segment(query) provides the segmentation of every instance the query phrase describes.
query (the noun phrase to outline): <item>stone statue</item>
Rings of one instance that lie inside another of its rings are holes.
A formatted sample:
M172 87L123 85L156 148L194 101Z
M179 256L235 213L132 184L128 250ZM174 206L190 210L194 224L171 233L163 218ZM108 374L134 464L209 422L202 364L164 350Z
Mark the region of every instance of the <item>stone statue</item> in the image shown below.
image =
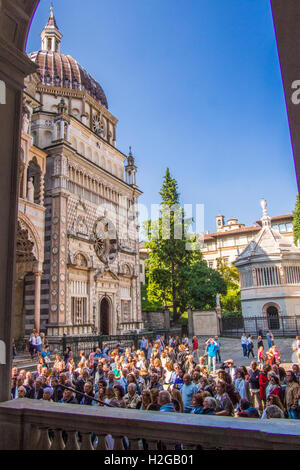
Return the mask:
M27 200L30 202L34 202L34 188L33 179L34 178L30 177L27 186Z
M25 134L29 134L29 127L30 121L27 114L25 113L23 114L22 125L22 129Z
M265 199L261 199L261 201L260 201L263 212L263 216L266 217L264 216L268 216L267 209L267 203Z
M220 300L220 296L218 292L216 295L216 306L219 308L221 308Z
M29 107L25 104L23 104L22 123L22 128L23 132L27 134L29 133L29 129L31 114Z

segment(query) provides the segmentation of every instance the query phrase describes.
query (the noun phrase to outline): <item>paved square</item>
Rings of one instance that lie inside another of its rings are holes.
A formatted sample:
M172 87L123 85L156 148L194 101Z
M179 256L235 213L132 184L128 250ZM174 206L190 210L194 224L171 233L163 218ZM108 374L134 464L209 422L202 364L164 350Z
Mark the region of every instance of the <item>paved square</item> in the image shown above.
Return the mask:
M227 338L221 337L220 339L221 347L220 351L222 361L229 359L233 359L236 366L240 366L243 365L247 366L250 364L251 360L257 360L257 338L253 338L254 348L254 359L250 355L250 358L244 358L240 338ZM280 352L282 365L286 368L289 368L291 364L298 362L297 357L295 353L292 348L295 342L295 338L275 338L275 344ZM207 338L200 337L198 338L199 344L199 353L201 356L204 355L205 347L205 342ZM263 341L264 345L264 350L267 351L268 347L267 341L264 337Z

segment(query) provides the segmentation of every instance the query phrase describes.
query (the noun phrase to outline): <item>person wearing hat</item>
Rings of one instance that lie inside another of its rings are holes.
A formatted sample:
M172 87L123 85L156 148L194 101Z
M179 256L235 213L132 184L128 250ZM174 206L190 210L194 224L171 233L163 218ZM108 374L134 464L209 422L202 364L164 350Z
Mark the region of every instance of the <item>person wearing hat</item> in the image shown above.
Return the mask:
M63 394L63 396L61 400L59 400L59 403L72 404L77 404L77 402L72 391L67 389L64 389ZM70 386L72 385L68 383L66 385Z

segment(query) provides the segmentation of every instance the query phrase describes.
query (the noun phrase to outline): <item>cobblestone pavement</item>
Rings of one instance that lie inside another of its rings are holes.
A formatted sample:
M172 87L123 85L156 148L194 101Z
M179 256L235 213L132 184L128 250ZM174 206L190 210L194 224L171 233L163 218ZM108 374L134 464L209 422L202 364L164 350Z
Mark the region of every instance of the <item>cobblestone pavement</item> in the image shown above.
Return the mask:
M220 349L222 361L229 359L233 359L236 366L243 365L248 366L253 359L251 355L249 359L243 357L243 352L242 350L240 338L225 338L220 337L221 349ZM275 343L281 355L281 363L285 368L289 368L293 363L298 363L297 358L295 353L292 348L295 342L295 338L275 338ZM199 344L199 354L203 356L205 349L205 338L198 338ZM257 360L257 339L253 337L254 347L254 360ZM268 348L267 339L263 338L265 352Z

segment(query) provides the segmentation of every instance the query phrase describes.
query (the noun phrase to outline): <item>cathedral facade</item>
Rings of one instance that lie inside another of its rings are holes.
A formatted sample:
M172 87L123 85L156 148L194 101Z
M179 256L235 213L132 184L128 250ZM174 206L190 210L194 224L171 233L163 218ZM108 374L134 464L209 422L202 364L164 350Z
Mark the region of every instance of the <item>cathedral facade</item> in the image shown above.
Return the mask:
M48 21L41 34L41 51L28 54L37 66L37 73L28 78L24 97L24 104L20 182L18 240L17 253L16 316L19 320L15 327L15 337L21 336L22 328L26 334L35 326L51 336L92 334L98 332L105 334L120 334L127 331L142 328L139 271L138 228L137 202L141 192L138 188L136 178L137 169L131 150L128 157L116 148L117 119L110 113L105 93L97 81L70 56L60 53L61 37L52 9Z

